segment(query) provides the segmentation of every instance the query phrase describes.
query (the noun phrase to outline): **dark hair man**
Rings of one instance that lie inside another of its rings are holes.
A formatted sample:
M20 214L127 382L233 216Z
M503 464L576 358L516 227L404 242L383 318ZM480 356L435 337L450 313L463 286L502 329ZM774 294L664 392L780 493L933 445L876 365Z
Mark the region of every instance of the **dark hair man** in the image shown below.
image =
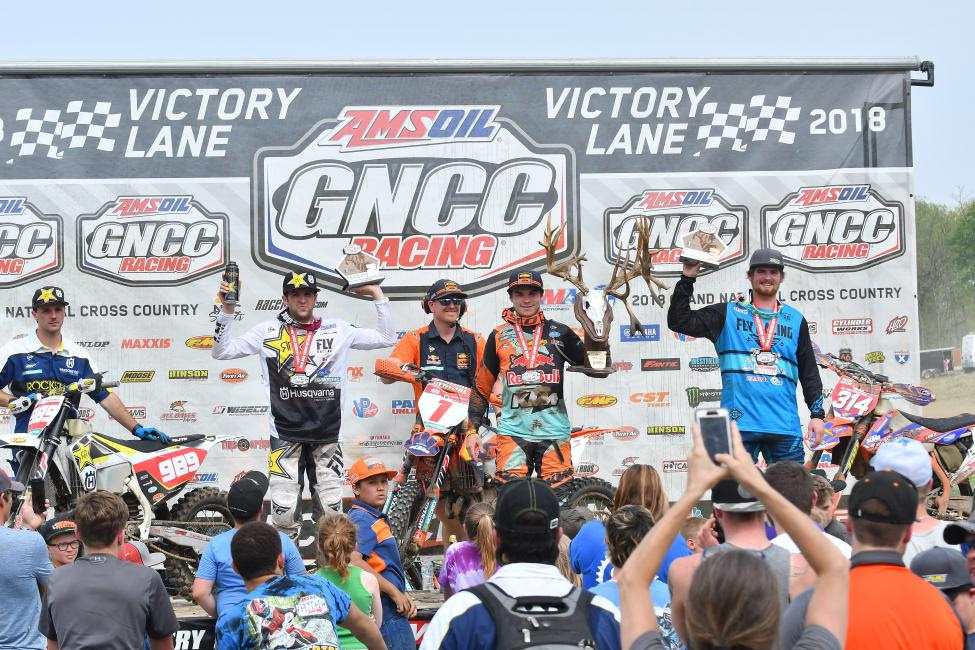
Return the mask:
M385 650L386 646L375 623L358 609L343 591L318 575L282 575L284 564L280 534L268 524L254 521L241 527L231 541L233 567L241 575L248 592L247 597L222 613L217 623L217 650L257 650L294 647L339 648L336 625L342 625L371 650Z
M580 365L584 364L584 348L580 337L568 326L546 318L540 308L543 291L542 275L534 271L516 271L509 276L508 291L512 306L502 311L503 323L492 331L485 344L484 359L477 371L475 389L471 395L469 414L472 427L466 441L471 449L481 446L477 428L486 421L486 411L496 380L501 378L502 392L497 441L496 480L502 483L534 473L554 487L569 480L573 472L570 443L570 426L563 393L565 364Z
M810 412L809 431L817 441L823 437L824 421L822 386L806 320L798 310L778 301L778 290L785 276L782 254L772 249L759 249L752 255L747 276L751 284L750 298L691 310L690 303L700 264L685 261L682 276L674 288L667 319L669 328L675 332L711 339L719 356L722 381L721 404L738 424L745 447L755 460L761 452L769 464L783 460L804 461L800 421L796 406L796 388L801 382L806 404Z
M524 630L514 630L493 616L483 598L529 599L534 596L560 597L568 606L577 605L584 610L565 620L585 621L590 641L601 650L612 650L620 648L618 609L603 597L586 595L564 578L555 565L558 557L560 536L558 499L551 488L542 480L531 478L510 480L499 492L494 518L498 560L501 566L484 585L456 593L441 606L425 630L420 650L490 650L511 646L503 641L513 632L521 641ZM581 637L576 636L571 644L581 643Z
M847 525L852 534L853 548L849 581L848 627L845 648L853 650L876 648L878 644L891 649L960 649L965 647L965 632L946 599L930 584L912 573L903 565L902 554L911 536L918 499L917 490L911 481L897 472L887 470L868 473L854 485L848 503L849 518ZM781 645L785 648L792 647L800 634L812 592L806 592L797 597L786 611L782 621Z
M234 570L230 547L235 535L243 525L253 521L258 521L263 513L263 504L269 483L268 479L261 471L251 471L230 485L227 495L227 505L234 519L234 528L213 537L202 554L192 589L193 599L212 617L216 617L233 605L246 599L247 592L240 574ZM285 572L290 575L303 574L305 570L301 556L294 542L283 533L279 533L285 559Z
M50 578L40 619L40 630L48 640L47 650L92 648L127 650L144 647L147 634L150 650L173 650L172 634L180 628L159 573L151 568L119 559L118 554L124 542L124 528L129 516L128 507L120 496L104 490L83 494L74 512L80 538L85 547L86 555L54 572ZM97 626L93 621L103 622Z
M954 609L965 628L969 648L975 647L975 588L968 570L965 556L955 548L932 547L917 554L910 563L910 570L939 590L951 602Z
M769 466L764 473L765 478L769 485L794 505L803 513L812 517L812 510L816 503L816 495L812 475L808 473L802 465L793 461L780 461ZM778 523L774 522L778 534L771 542L797 555L801 552L797 545ZM828 540L832 543L849 559L851 553L850 545L834 536L827 534Z
M299 460L303 456L309 460L306 469L319 507L340 511L344 476L344 462L339 439L342 413L345 409L345 388L348 373L347 358L350 349L367 350L392 346L396 340L390 305L378 285L366 285L349 291L373 299L377 315L377 329L361 328L338 318L316 319L314 312L318 291L317 277L311 272L288 272L283 279L282 287L284 308L276 318L257 325L238 338L230 335L236 305L222 302L230 287L222 281L218 295L223 310L217 315L212 356L217 359L234 359L252 355L260 355L262 373L270 401L270 448L268 459L272 524L293 538L297 537L300 525L299 493L300 489Z

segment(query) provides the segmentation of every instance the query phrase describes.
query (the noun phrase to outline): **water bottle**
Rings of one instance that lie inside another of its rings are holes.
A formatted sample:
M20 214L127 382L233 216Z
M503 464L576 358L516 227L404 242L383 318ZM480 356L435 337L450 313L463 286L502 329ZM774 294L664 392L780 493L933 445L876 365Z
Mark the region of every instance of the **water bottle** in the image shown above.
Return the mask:
M239 267L235 262L229 261L224 271L223 280L231 287L223 299L224 304L235 305L238 303L239 295Z
M434 581L432 560L426 559L428 560L421 560L422 591L434 591Z

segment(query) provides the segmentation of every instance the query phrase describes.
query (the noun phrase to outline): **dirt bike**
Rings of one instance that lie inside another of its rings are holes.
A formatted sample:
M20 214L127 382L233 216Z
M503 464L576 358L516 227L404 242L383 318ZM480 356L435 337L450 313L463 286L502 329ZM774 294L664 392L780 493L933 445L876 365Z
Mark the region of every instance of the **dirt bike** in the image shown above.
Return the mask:
M908 437L932 445L941 485L930 492L926 502L928 510L933 516L939 516L939 506L944 494L949 494L952 485L959 487L959 496L950 498L951 515L941 511L940 516L958 517L958 512L971 512L972 490L965 478L975 472L975 452L972 441L972 433L975 428L975 415L965 414L948 418L924 418L893 407L890 398L899 398L918 406L928 405L937 399L928 388L892 382L885 375L874 373L851 361L842 361L834 355L823 353L816 347L817 364L834 372L841 377L831 394L831 407L825 423L826 434L820 445L812 445L807 437L807 445L815 453L807 466L816 467L825 450L833 450L833 457L840 455L839 468L833 480L843 480L850 474L859 479L869 468L869 460L883 442L896 437Z
M226 494L214 488L197 488L183 494L184 489L202 465L210 448L222 438L213 436L189 435L172 437L169 443L136 439L119 439L93 432L90 423L78 417L77 409L69 398L91 393L119 385L104 380L101 374L68 385L63 394L44 395L34 403L26 433L0 434L0 448L11 448L17 464L16 480L25 483L43 481L52 506L59 513L69 511L84 493L100 489L120 495L129 506L130 518L126 528L127 535L144 543L152 550L164 553L166 573L173 588L183 597L189 599L200 555L212 536L230 528L231 516L226 504ZM16 501L8 525L16 520L24 499Z

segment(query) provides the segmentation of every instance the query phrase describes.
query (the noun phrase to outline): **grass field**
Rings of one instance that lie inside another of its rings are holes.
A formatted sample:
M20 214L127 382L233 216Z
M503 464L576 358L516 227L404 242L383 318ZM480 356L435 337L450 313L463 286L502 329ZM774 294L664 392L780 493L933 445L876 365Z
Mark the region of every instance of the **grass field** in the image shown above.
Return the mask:
M963 413L975 413L975 373L955 373L948 375L921 380L921 385L931 389L936 397L936 401L923 409L923 416L928 417L945 417L957 415Z

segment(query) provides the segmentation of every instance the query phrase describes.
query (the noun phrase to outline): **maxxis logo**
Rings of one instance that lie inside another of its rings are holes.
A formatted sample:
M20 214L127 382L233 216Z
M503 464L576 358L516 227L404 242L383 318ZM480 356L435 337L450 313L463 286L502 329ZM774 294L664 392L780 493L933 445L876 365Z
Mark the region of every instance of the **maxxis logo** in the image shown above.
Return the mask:
M77 264L81 272L101 277L126 286L177 286L220 272L224 267L229 256L228 216L210 212L191 196L166 196L122 196L105 204L94 214L79 216L77 220Z
M63 252L64 232L63 219L58 215L44 214L24 197L0 197L0 288L16 287L59 272L63 269Z
M378 106L344 108L337 119L325 119L310 130L294 146L266 147L256 152L253 191L253 257L262 268L276 272L301 269L318 271L324 287L338 291L343 283L334 271L347 244L357 244L380 260L380 269L386 278L382 290L392 299L420 298L431 283L449 273L474 297L504 286L511 268L543 268L544 252L537 246L549 216L554 225L567 224L566 232L558 243L557 257L562 260L580 251L574 151L565 145L538 145L510 119L497 117L499 106Z
M905 211L902 202L884 200L870 185L837 185L833 186L804 187L786 196L779 204L761 208L761 246L775 248L783 254L785 265L816 273L838 273L869 268L903 255L905 251Z

